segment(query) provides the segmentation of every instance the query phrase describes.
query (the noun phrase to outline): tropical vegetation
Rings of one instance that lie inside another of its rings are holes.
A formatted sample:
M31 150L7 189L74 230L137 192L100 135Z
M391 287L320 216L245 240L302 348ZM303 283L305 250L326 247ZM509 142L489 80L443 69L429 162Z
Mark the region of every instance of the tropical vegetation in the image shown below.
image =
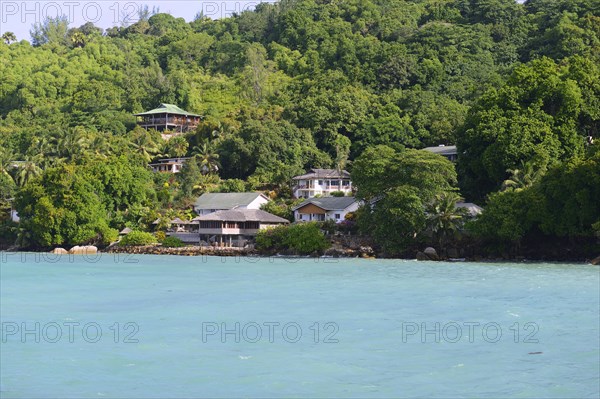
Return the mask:
M354 218L363 234L372 235L384 252L395 256L419 244L447 245L460 233L477 243L517 248L533 240L563 240L568 243L593 240L600 229L598 139L600 123L600 17L596 0L444 0L283 0L216 21L199 14L191 21L144 9L136 22L104 30L89 23L73 28L66 18L48 18L32 27L30 41L5 31L0 42L0 232L2 244L36 248L67 244L109 243L123 227L148 232L156 219L163 221L176 214L184 218L195 198L205 191L262 190L277 201L268 209L290 219L291 196L290 178L310 168L323 167L351 170L360 197L368 203ZM134 114L154 108L160 103L172 103L204 117L196 130L166 141L158 132L137 127ZM184 156L191 159L177 175L151 173L146 165L161 158ZM460 197L486 209L477 221L467 220L450 205ZM440 144L458 145L457 165L419 149ZM22 218L18 225L9 221L11 208Z

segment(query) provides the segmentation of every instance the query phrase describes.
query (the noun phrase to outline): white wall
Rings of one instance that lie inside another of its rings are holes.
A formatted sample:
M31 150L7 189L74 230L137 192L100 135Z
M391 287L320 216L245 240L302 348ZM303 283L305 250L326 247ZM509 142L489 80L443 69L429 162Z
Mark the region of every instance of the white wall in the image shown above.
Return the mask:
M260 195L246 207L243 208L250 209L260 209L261 206L269 202L269 199L266 198L261 195Z
M336 191L341 191L347 194L352 192L352 184L351 180L348 186L340 186L341 180L331 179L316 179L314 180L299 180L297 184L299 186L306 186L306 188L299 188L294 192L294 196L298 198L303 197L308 193L308 198L311 198L317 195L329 196L330 193ZM330 180L332 184L336 184L339 187L333 188L325 183ZM311 183L312 187L308 188ZM319 184L320 180L323 184Z
M333 220L338 223L344 221L345 217L348 213L357 211L359 207L358 203L355 202L343 210L339 210L327 211L325 214L325 220ZM298 209L294 213L295 221L300 222L313 221L318 219L318 215L314 214L312 216L312 220L310 214L301 214ZM335 217L337 213L339 215L339 219Z

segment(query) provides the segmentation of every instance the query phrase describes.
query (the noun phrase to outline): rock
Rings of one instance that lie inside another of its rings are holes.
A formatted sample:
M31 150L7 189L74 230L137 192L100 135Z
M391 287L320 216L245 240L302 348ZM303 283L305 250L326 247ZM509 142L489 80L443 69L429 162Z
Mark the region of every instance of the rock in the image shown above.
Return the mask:
M428 247L422 252L431 260L439 260L439 257L436 250L432 247Z
M591 261L591 264L594 265L600 265L600 256L597 257Z
M429 259L429 257L424 253L420 251L416 253L416 259L419 261L428 261Z
M69 253L66 249L62 248L56 248L50 252L53 254L57 254L64 255L69 254Z
M359 249L362 255L365 255L369 257L373 256L374 252L373 248L369 246L361 246Z
M83 255L87 255L96 254L98 251L97 247L93 246L76 246L72 248L71 248L69 252L69 254Z

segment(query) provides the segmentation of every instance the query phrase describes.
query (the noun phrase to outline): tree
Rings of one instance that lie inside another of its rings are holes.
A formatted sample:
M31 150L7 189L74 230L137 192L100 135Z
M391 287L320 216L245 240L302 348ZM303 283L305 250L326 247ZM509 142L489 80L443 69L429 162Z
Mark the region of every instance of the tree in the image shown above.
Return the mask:
M35 46L39 46L48 43L54 43L60 45L66 44L66 39L68 28L68 17L63 15L64 16L51 17L47 17L41 22L36 22L32 27L30 33L32 40L32 44Z
M215 174L219 171L220 165L219 161L220 155L212 150L211 146L207 142L203 142L200 146L195 146L192 151L195 157L198 161L200 165L200 169L203 174Z
M182 157L186 155L188 150L189 145L186 139L182 136L177 136L170 139L167 143L166 147L166 151L170 157Z
M444 248L450 239L455 238L463 228L466 220L467 213L466 209L455 206L461 199L458 194L451 192L445 192L435 196L434 200L426 206L427 231L436 239L440 249Z
M16 41L17 40L16 36L13 32L7 31L2 36L2 40L8 45L12 42Z
M20 187L24 186L30 181L35 178L40 176L43 170L37 165L41 159L41 154L33 157L28 157L23 163L18 166L17 171L17 182Z
M542 58L516 68L505 86L498 90L489 90L471 110L465 124L458 133L459 173L462 188L469 198L482 199L487 194L498 189L507 177L507 170L514 170L520 162L535 160L537 168L544 168L560 161L565 161L583 156L585 132L596 129L598 117L597 106L593 112L590 105L600 102L600 87L594 84L588 87L583 77L600 76L597 66L579 59L572 59L569 64L559 65L550 59Z
M506 180L502 183L502 191L511 190L519 191L532 186L536 182L543 176L547 169L543 165L539 167L535 164L535 160L531 160L526 163L522 161L518 169L509 169L506 171L510 174L510 178Z
M426 210L428 206L438 206L438 209L430 210L429 214L431 224L436 217L439 224L443 220L442 227L436 227L436 233L446 233L452 226L450 222L454 218L447 208L442 212L440 199L445 205L457 197L450 195L455 189L457 175L451 162L441 156L424 151L409 149L398 151L386 146L377 146L368 149L354 162L352 174L353 183L358 187L357 197L364 200L366 204L358 213L358 223L361 230L376 239L378 243L387 254L394 255L400 254L420 243L426 230L427 214Z
M86 43L86 38L85 36L82 32L78 31L74 31L70 36L70 40L73 46L76 47L83 47Z
M21 218L20 224L22 233L21 240L25 246L41 247L45 248L65 244L71 245L103 243L108 244L116 235L116 230L111 229L108 224L106 209L101 202L88 178L79 173L74 165L65 165L60 167L47 169L39 178L33 180L20 190L15 199L15 206Z
M260 231L256 238L256 243L257 249L265 251L288 251L297 254L305 255L316 253L321 253L332 245L322 233L317 223L312 222L310 223L300 223L288 226L280 226L273 228Z

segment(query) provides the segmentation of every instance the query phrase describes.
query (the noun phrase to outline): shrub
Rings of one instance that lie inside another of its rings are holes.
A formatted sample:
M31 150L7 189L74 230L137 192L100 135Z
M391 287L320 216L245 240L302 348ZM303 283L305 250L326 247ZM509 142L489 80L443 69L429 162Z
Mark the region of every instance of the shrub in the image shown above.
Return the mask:
M256 238L256 248L260 250L277 250L282 249L282 244L284 240L287 230L287 226L280 226L272 228L259 231Z
M333 220L329 219L323 222L320 222L320 228L328 234L334 234L337 229L337 223Z
M102 244L106 244L107 245L114 242L118 240L118 230L114 229L111 228L105 225L101 226L99 226L99 233L101 237L100 241L101 241Z
M154 234L157 240L162 243L167 237L165 232L163 231L156 231Z
M127 235L120 240L119 245L124 246L134 246L149 245L154 244L158 241L155 236L150 233L146 232L138 231L132 231Z
M164 247L177 248L185 246L185 244L182 240L178 238L173 236L170 236L165 238L162 242L162 246Z
M345 192L341 191L334 191L329 194L333 197L345 197Z
M330 243L322 233L317 223L301 223L288 226L282 226L266 230L260 231L256 239L256 247L260 250L273 250L275 251L288 250L298 254L311 254L315 252L321 252L330 247Z
M317 223L302 223L288 226L284 241L284 245L295 252L301 254L309 254L323 251L329 248L331 244L322 233Z

